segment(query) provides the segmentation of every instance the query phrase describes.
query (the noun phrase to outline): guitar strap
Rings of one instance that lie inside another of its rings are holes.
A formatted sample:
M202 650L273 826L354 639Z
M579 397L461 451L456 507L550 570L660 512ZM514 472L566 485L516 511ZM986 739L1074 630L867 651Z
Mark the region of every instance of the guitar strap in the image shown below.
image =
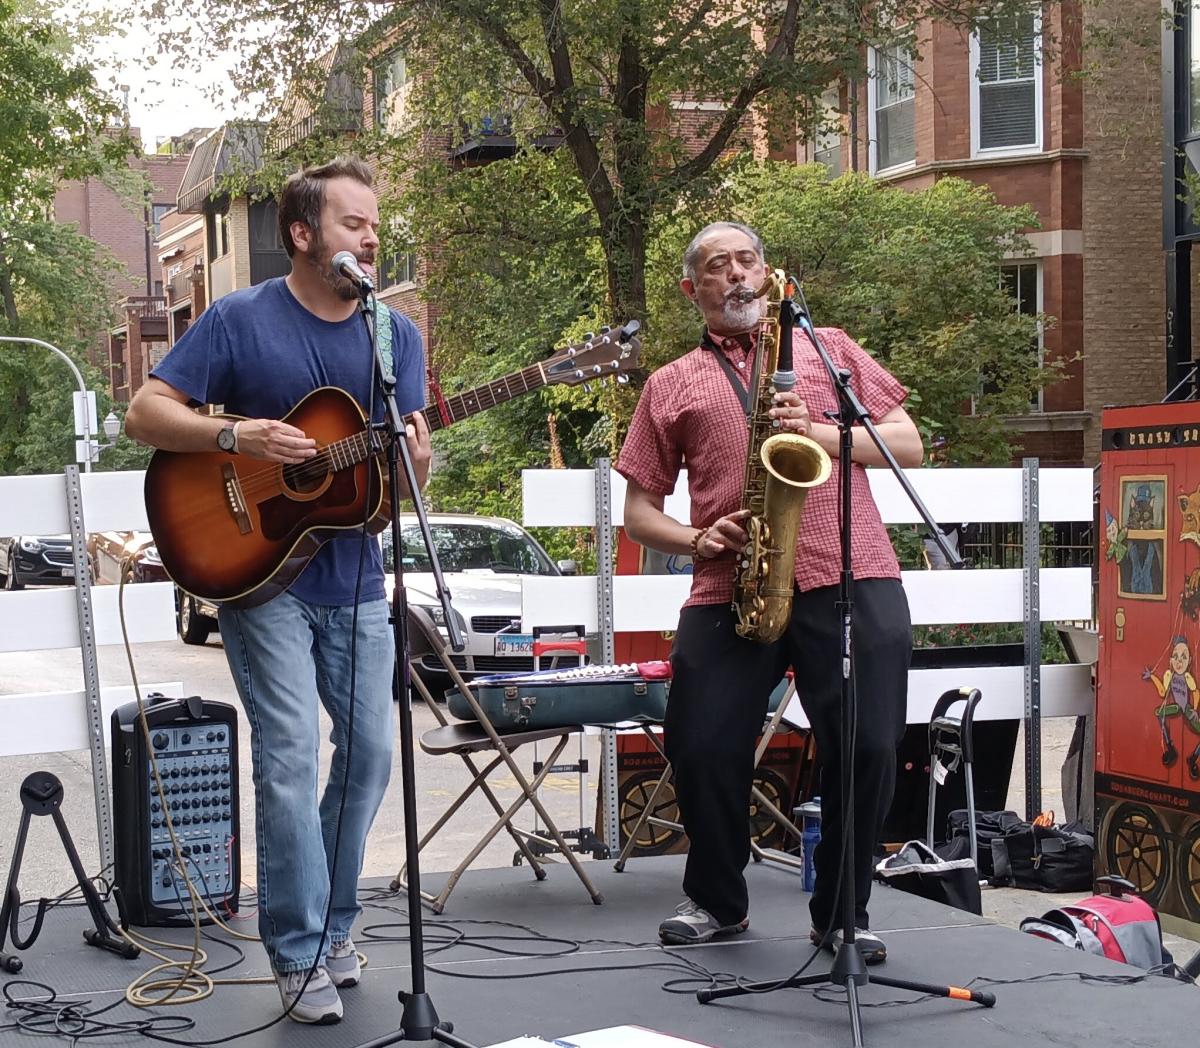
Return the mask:
M374 304L376 329L379 348L386 364L391 372L395 374L395 363L393 354L392 339L393 335L389 308L376 298Z

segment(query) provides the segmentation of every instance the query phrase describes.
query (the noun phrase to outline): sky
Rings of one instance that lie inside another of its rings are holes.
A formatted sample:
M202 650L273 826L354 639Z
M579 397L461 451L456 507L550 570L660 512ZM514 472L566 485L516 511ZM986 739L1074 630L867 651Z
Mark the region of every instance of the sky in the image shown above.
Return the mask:
M157 29L145 26L136 12L136 1L126 6L128 17L125 36L114 36L98 43L87 56L99 84L120 101L124 93L120 85L128 87L130 125L140 129L146 152L154 152L159 141L195 127L214 127L232 117L254 115L253 106L233 98L228 75L236 60L234 54L209 54L200 70L172 68L169 59L157 57ZM97 9L102 5L94 0L88 0L87 7Z

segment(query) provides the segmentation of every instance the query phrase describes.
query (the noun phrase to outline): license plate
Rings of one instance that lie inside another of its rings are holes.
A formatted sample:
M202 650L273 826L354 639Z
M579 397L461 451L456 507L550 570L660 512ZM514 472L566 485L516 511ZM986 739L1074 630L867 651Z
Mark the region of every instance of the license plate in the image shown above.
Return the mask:
M61 573L63 577L72 577L74 574L74 567L70 568L62 568Z
M494 655L499 656L531 656L533 652L533 636L529 634L497 634L494 639Z

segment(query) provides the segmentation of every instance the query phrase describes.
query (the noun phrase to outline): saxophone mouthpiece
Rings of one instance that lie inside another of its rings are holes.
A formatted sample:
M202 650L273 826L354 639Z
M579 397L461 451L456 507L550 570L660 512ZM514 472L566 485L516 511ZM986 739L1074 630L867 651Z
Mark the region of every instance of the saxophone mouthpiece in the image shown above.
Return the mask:
M786 286L790 288L786 276L782 270L777 269L771 272L757 289L742 287L731 292L729 297L744 303L748 303L769 293L774 289L778 289L782 292Z

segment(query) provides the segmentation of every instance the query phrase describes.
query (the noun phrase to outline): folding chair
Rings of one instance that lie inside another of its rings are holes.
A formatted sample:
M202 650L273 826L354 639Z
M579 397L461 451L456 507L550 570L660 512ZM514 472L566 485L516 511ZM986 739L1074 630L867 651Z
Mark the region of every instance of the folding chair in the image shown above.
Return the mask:
M415 654L433 651L476 717L475 723L449 721L418 676L413 675L412 683L440 725L424 733L418 743L430 755L458 754L472 775L471 782L419 840L418 852L424 848L478 789L498 817L449 875L438 894L422 891L422 897L436 913L441 913L458 880L499 832L507 831L539 881L546 877L544 866L536 854L559 853L567 860L596 905L604 900L540 800L537 792L573 734L583 731L582 725L526 730L499 731L493 725L451 660L447 645L428 614L420 607L409 605L410 642ZM512 755L520 746L544 740L557 740L540 771L529 780ZM488 782L488 776L503 764L520 789L520 797L505 807ZM513 816L527 803L533 807L545 829L534 832L513 825ZM395 890L405 885L406 867L402 867L390 886ZM483 767L476 765L475 755L492 754Z
M665 799L673 780L673 772L664 750L661 738L653 729L654 725L642 725L643 730L666 765L635 823L628 833L625 843L615 865L617 871L622 872L645 826L682 834L684 828L679 821L665 817L666 809L676 807ZM772 739L778 732L792 727L785 719L785 712L795 692L795 685L790 676L778 685L769 700L770 717L764 728L755 752L754 767L758 771ZM756 818L763 815L782 829L785 841L789 835L799 843L802 839L802 831L756 783L752 788L752 808L747 817ZM782 851L762 848L752 835L751 851L754 862L768 860L799 870L803 868L802 862ZM812 745L810 739L805 754Z

